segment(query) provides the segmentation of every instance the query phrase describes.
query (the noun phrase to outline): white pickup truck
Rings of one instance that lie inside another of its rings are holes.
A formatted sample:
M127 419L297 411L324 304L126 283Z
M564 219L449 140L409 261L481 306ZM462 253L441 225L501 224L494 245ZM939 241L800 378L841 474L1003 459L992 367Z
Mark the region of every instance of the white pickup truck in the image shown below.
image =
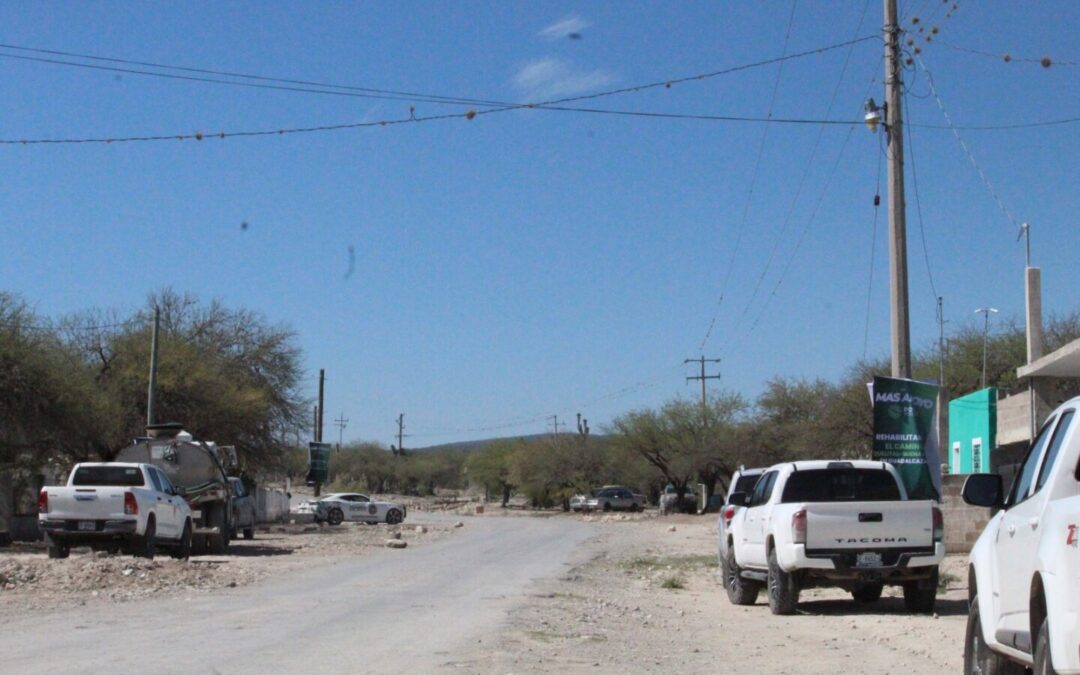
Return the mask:
M965 644L965 673L1021 674L1031 667L1035 673L1080 673L1080 419L1080 397L1067 401L1051 414L1026 455L1007 495L999 475L974 474L965 481L962 498L970 504L997 509L970 552L968 580L970 606Z
M729 526L730 539L724 569L725 585L733 604L753 604L762 586L767 586L769 606L774 614L794 614L801 589L811 586L838 586L851 592L858 602L877 601L885 584L901 585L908 611L932 613L937 598L938 565L944 556L942 513L932 501L909 501L895 469L884 462L862 461L798 461L771 466L758 480L752 494L732 493L730 502L747 506L736 513Z
M47 486L38 493L39 525L46 537L49 558L67 558L72 546L89 546L96 550L118 551L122 549L136 556L153 558L157 547L163 545L171 547L173 557L184 560L190 555L192 530L191 511L186 501L171 484L163 472L150 464L128 463L80 463L73 468L66 487Z

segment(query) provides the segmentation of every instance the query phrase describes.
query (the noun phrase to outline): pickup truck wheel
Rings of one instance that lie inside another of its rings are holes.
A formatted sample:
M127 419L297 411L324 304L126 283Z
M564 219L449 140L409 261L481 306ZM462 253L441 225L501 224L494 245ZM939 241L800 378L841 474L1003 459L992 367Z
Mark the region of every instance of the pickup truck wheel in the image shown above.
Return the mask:
M190 521L186 521L176 549L171 554L174 559L181 560L185 560L190 559L192 547L192 529Z
M860 586L852 590L852 596L857 602L864 603L872 603L879 600L883 591L883 583L872 583Z
M977 596L972 599L969 611L966 630L964 654L964 675L1022 675L1027 671L1023 667L1008 660L991 650L984 641L981 625Z
M332 526L340 525L344 521L343 513L340 508L334 507L327 514L327 523Z
M243 536L245 540L253 540L255 534L254 527L243 528Z
M930 578L907 582L903 583L903 591L905 607L909 613L932 613L935 607L939 576L938 567L934 566Z
M733 547L729 546L724 559L723 570L723 578L729 601L735 605L752 605L756 602L760 589L760 584L752 580L742 578L735 557Z
M1056 675L1057 672L1053 665L1050 652L1048 618L1042 622L1036 641L1034 655L1033 675Z
M390 509L387 513L386 520L387 524L391 524L392 525L401 523L403 519L401 512L397 509Z
M48 536L47 541L48 558L53 559L64 559L69 557L70 553L70 546L67 544L51 536Z
M777 558L775 548L769 550L768 561L768 595L770 610L775 615L789 615L795 612L800 591L794 574L786 572L780 567Z
M134 537L132 543L132 551L134 557L140 557L152 560L156 553L156 528L155 521L151 518L147 523L144 535Z

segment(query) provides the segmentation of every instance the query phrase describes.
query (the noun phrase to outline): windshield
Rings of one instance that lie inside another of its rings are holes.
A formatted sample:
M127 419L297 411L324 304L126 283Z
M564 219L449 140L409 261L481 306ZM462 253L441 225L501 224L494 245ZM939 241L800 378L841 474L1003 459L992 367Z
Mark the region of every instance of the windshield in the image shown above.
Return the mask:
M807 502L871 501L894 501L902 499L896 482L890 473L883 469L819 469L798 471L790 475L785 486L781 500L782 503Z
M141 470L135 467L103 466L80 466L75 470L72 480L72 485L77 486L143 486L145 481Z

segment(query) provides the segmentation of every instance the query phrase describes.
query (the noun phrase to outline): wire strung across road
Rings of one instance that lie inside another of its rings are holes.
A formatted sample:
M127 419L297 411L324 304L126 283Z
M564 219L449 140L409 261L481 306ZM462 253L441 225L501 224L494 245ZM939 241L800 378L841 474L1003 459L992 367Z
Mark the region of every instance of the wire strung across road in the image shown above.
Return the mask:
M482 115L524 109L567 109L565 104L662 88L670 88L676 85L705 80L808 56L820 54L881 37L871 35L827 46L699 74L533 103L512 103L501 105L497 102L482 103L495 107L479 110L422 116L417 116L411 111L408 117L375 121L266 130L229 132L141 135L114 137L41 139L0 139L0 144L64 144L142 142L178 140L199 140L215 138L255 137L387 126L452 119L463 117L470 120ZM643 116L673 116L674 114L643 114L632 111L603 111L596 109L575 109L574 112L583 112ZM186 80L208 81L212 78L136 71L140 74ZM235 85L290 90L301 89L297 87L246 82L230 82ZM7 54L0 54L0 58L13 58L33 61L54 62L58 60ZM64 62L68 65L110 71L123 70L115 67ZM481 101L461 98L462 103L469 101L479 106ZM789 123L813 123L813 121L793 120ZM839 120L838 124L851 124Z

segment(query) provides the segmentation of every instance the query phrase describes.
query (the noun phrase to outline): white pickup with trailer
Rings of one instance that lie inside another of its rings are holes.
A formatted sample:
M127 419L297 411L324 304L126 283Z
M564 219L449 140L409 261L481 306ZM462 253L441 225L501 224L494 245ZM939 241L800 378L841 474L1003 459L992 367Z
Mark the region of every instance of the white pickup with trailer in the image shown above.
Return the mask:
M67 558L72 546L89 546L95 550L124 551L141 557L154 558L157 546L166 545L172 548L174 557L184 559L190 555L192 532L191 511L186 502L161 471L151 465L135 463L79 463L71 472L66 486L48 486L41 489L38 500L40 529L45 533L49 558Z
M774 614L794 613L801 589L812 586L837 586L850 591L858 602L877 601L885 584L902 586L906 608L912 612L932 613L936 600L939 564L944 557L942 513L933 500L910 501L894 467L882 462L861 460L853 461L800 461L775 465L762 474L751 494L733 493L729 502L744 505L734 516L727 530L730 534L723 578L733 604L753 604L763 586L767 587L769 606Z
M1050 415L1032 444L1007 494L999 474L972 474L965 483L962 496L967 503L997 510L970 551L968 574L969 613L965 645L964 672L1003 675L1021 674L1031 667L1035 673L1080 673L1080 418L1080 397L1065 402Z

